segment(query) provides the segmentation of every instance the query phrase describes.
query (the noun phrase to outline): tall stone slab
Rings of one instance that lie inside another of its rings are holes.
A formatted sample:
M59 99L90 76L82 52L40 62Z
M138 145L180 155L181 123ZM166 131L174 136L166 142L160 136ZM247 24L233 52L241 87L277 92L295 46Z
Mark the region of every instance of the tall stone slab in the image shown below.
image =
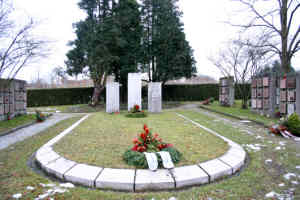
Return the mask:
M129 73L128 76L128 111L131 111L129 110L135 106L133 105L139 105L140 109L142 109L142 88L141 73Z
M119 112L120 110L120 94L119 83L115 82L111 82L106 85L106 112L108 113Z
M300 72L299 72L296 77L296 112L300 117Z
M161 112L162 110L162 84L159 82L152 82L148 84L148 112L157 113Z
M268 90L268 96L266 100L268 102L267 105L264 105L266 115L271 117L275 117L276 103L276 76L273 75L268 78L269 79L269 83L269 87L267 87L268 85L264 85L267 86L263 89L266 90Z
M235 98L235 92L234 81L234 77L224 77L220 79L219 94L219 99L220 105L225 106L231 106L234 104Z

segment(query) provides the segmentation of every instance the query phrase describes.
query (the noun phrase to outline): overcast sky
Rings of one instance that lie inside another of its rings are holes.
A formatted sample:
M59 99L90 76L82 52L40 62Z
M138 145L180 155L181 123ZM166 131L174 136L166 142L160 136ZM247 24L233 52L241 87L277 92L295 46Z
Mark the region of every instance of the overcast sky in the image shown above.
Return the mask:
M84 18L84 14L79 9L77 5L78 0L13 0L14 6L18 11L20 16L26 15L32 17L37 20L41 21L41 25L37 28L37 33L41 36L53 41L50 46L52 50L51 55L41 60L33 66L23 69L17 78L24 79L28 81L35 79L39 76L43 78L49 77L52 70L58 66L64 66L65 55L69 48L66 44L75 38L74 31L71 24ZM217 52L220 47L230 38L234 37L236 30L232 27L223 23L237 8L228 0L212 0L208 1L192 0L180 0L180 8L184 14L182 20L184 22L187 39L194 50L194 55L196 59L198 72L199 74L212 76L217 79L221 76L217 68L213 66L207 58L211 55ZM298 70L300 70L300 57L298 52L297 59L294 59L293 66Z

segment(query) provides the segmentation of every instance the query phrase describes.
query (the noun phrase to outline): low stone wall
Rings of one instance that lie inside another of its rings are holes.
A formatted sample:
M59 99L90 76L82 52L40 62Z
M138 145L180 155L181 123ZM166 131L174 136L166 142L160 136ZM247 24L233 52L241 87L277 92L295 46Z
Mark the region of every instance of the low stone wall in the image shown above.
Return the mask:
M27 101L26 88L26 82L21 80L12 80L0 79L0 121L15 117L15 116L23 114L26 114Z

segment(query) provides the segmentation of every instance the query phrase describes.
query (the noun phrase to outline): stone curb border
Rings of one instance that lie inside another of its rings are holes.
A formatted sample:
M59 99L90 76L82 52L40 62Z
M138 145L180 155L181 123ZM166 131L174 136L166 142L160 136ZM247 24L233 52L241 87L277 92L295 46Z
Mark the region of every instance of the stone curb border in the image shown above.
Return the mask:
M246 158L246 153L241 146L211 130L191 120L182 115L175 113L179 116L199 127L223 139L229 144L230 148L223 156L206 162L188 166L178 167L170 170L164 169L160 169L154 172L146 169L115 169L98 167L75 162L64 158L56 153L51 147L63 137L68 134L83 121L89 117L89 115L85 116L77 122L57 136L44 145L36 152L35 157L36 161L44 171L62 180L89 187L121 191L137 192L148 191L153 191L184 188L186 187L200 185L210 183L222 178L235 174L245 164Z

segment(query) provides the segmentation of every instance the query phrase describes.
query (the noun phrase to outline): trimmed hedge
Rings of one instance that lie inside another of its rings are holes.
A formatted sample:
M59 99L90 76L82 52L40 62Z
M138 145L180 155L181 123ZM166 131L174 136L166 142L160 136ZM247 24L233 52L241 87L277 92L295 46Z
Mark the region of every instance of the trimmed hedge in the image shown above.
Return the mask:
M93 88L56 88L54 89L41 89L27 90L27 106L30 107L40 106L63 105L87 104L91 99L93 92ZM215 99L219 99L219 84L203 84L201 85L165 85L162 89L163 101L201 101L212 97ZM147 102L147 87L143 87L142 92L143 100ZM99 98L101 101L105 100L106 91L104 89ZM235 99L242 99L236 87L235 92ZM120 96L125 92L121 87ZM250 91L250 84L249 86L249 93Z

